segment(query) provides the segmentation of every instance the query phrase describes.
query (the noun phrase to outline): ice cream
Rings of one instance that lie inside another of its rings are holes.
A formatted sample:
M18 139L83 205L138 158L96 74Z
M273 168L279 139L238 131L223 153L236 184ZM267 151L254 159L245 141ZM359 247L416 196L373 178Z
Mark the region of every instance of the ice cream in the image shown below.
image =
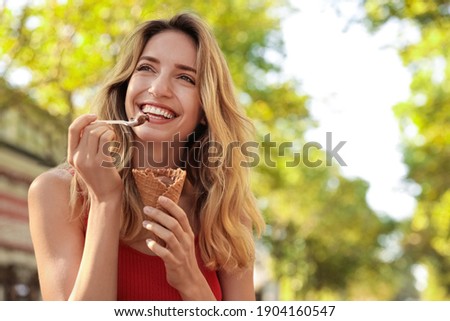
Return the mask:
M133 169L132 172L142 201L146 206L150 206L162 209L157 202L158 197L162 195L168 197L176 203L178 202L184 183L186 176L186 171L179 168L175 169L165 168L147 168L145 169Z

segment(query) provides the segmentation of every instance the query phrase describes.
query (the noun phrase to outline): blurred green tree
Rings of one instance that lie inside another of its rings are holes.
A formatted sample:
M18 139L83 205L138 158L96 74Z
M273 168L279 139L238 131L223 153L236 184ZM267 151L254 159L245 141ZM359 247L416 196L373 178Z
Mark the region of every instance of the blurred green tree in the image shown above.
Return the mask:
M316 150L305 159L301 147L304 143L304 132L314 125L307 108L308 96L300 93L300 85L294 80L280 80L280 68L284 53L280 22L292 9L287 1L275 0L227 0L210 3L198 0L191 0L188 9L198 13L210 23L228 60L240 99L247 112L255 122L260 143L270 133L271 140L278 145L272 149L260 148L260 161L254 172L254 191L268 224L264 240L271 253L273 277L280 285L280 299L397 299L414 297L414 289L407 286L412 283L408 261L402 260L388 250L396 240L397 223L373 212L366 203L367 182L342 178L338 166L311 166L310 162L326 159L324 152ZM123 37L138 23L149 18L164 17L187 8L183 1L138 1L124 0L119 5L111 0L55 1L32 2L24 7L14 9L10 6L2 7L0 23L0 72L2 77L19 87L37 101L42 108L70 122L75 116L88 110L90 101L97 87L115 60ZM281 153L281 142L293 143L284 146ZM27 75L24 82L19 75Z
M285 1L223 1L215 3L213 10L209 3L197 0L190 1L187 8L185 1L170 0L166 1L122 1L119 6L116 2L109 0L98 1L87 0L83 1L47 1L37 2L31 1L23 7L7 6L1 10L0 35L0 72L3 77L14 83L25 74L28 81L19 84L44 108L54 114L66 116L70 122L73 117L89 108L89 103L99 82L103 79L117 57L124 35L128 33L139 23L150 18L166 17L181 10L192 10L199 13L212 25L227 56L238 88L242 88L249 83L257 83L258 76L276 68L276 64L268 62L264 55L268 49L281 55L282 41L279 35L279 21L282 10L287 10Z
M450 0L410 1L404 0L388 1L365 0L364 4L367 14L367 23L374 30L393 20L400 21L420 34L418 41L406 43L398 49L404 64L413 74L410 99L399 104L394 108L404 135L404 148L405 162L409 168L408 178L420 186L420 193L417 193L418 207L405 233L403 244L406 255L417 264L425 266L428 272L428 286L422 295L422 299L437 300L450 300L450 122L450 39L448 35L450 28Z

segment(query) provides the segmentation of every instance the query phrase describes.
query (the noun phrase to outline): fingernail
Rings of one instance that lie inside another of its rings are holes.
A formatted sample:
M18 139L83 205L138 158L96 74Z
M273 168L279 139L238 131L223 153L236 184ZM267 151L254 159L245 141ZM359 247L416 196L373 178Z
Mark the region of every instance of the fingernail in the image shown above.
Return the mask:
M147 214L151 214L153 209L153 208L149 206L145 206L143 209L144 213Z
M159 196L158 200L160 201L158 202L166 202L168 198L164 196L160 195L162 196Z
M144 220L142 223L143 227L148 229L151 225L151 222L147 220Z

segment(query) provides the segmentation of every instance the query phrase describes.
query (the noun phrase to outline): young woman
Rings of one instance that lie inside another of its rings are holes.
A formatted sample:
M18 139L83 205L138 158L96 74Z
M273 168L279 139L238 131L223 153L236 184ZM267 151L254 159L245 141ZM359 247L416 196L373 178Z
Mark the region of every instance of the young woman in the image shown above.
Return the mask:
M253 232L261 233L264 223L257 209L249 186L247 169L241 163L246 157L236 148L226 148L247 141L252 131L251 123L238 108L229 71L220 49L206 24L195 15L184 13L167 20L155 20L144 23L131 35L124 45L122 55L96 100L97 115L81 115L69 127L68 165L51 170L36 178L29 190L30 227L35 251L43 299L49 300L255 300L253 282L254 245ZM188 173L178 204L163 196L158 199L161 210L142 204L132 173L132 168L156 167L183 168ZM100 119L130 119L140 113L146 113L149 119L139 127L111 126L95 120ZM115 153L104 146L115 142ZM208 147L216 146L213 154ZM210 163L212 153L215 161Z

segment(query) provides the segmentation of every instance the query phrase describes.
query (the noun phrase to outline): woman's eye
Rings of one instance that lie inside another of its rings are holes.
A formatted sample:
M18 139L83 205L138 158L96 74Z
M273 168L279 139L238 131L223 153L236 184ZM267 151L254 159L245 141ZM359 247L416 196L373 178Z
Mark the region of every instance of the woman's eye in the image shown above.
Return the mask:
M143 65L139 65L136 69L138 71L154 71L154 68L153 70L152 66L145 64L141 64Z
M195 85L195 81L192 77L185 75L181 75L179 78L192 84Z

